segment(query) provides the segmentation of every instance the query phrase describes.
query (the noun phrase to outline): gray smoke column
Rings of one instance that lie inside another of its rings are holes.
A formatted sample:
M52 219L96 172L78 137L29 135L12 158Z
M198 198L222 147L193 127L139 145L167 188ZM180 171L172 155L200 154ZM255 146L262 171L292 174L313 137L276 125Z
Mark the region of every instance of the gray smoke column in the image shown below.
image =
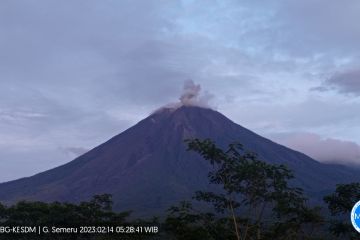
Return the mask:
M202 107L209 108L209 101L213 96L207 92L201 95L201 87L199 84L195 84L192 80L188 80L184 82L183 93L179 99L182 106L197 106Z
M215 96L206 91L203 93L201 92L201 88L200 84L195 84L194 81L190 80L186 80L184 83L183 90L179 99L181 101L174 103L170 103L154 111L153 113L156 112L160 111L164 109L176 109L182 106L195 106L205 108L214 108L209 105L210 100Z
M184 84L183 92L180 98L180 103L181 101L182 105L192 105L197 104L199 100L198 100L201 89L201 86L196 84L191 80L187 80Z

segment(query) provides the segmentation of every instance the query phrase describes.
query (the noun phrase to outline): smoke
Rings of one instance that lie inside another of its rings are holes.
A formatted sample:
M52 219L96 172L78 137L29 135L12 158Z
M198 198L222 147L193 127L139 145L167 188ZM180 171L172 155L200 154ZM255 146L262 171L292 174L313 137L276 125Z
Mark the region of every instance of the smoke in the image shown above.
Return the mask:
M354 142L330 138L323 138L317 134L309 133L290 133L288 134L278 134L273 136L272 139L277 142L288 147L299 151L304 153L313 158L321 162L336 163L351 165L360 165L360 145Z
M213 95L207 92L203 94L201 94L201 88L200 84L195 84L192 80L188 80L184 82L183 91L179 99L182 106L195 106L207 108L211 108L209 103L210 101L213 97Z
M195 84L194 81L190 80L186 80L184 83L183 90L179 99L179 102L171 103L167 104L164 106L155 111L156 112L160 111L164 109L176 109L182 106L195 106L205 108L215 108L211 106L210 102L214 97L215 96L206 91L202 93L200 84Z
M180 98L182 105L193 105L193 104L198 102L198 98L201 90L201 86L198 84L197 86L192 80L188 80L184 82L183 92Z

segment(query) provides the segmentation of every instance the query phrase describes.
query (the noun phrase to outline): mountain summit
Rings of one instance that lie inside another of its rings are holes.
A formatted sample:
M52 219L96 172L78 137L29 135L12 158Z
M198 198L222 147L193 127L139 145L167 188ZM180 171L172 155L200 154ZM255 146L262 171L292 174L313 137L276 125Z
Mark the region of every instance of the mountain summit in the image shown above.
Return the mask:
M296 184L305 189L307 195L315 196L333 189L337 183L360 180L355 171L341 166L322 164L301 153L282 146L258 135L233 122L217 111L200 107L188 106L183 106L174 109L166 108L159 110L127 130L72 161L64 165L30 177L0 184L0 201L9 203L21 200L62 201L76 202L90 199L94 194L109 193L113 195L115 210L133 210L137 212L154 212L161 211L181 200L189 199L195 191L209 189L207 175L210 165L195 153L186 151L185 139L196 138L210 138L223 147L232 142L236 141L242 143L246 149L256 152L261 159L271 163L284 164L295 172Z

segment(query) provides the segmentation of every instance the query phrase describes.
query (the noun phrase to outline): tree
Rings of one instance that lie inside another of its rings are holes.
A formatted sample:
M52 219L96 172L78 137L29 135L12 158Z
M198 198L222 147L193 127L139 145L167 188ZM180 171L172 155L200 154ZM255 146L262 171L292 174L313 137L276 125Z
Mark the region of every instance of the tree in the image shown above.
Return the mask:
M2 223L6 218L6 207L0 203L0 223Z
M228 150L224 151L215 145L215 143L208 139L204 140L195 139L187 141L188 145L188 149L198 153L211 164L213 170L209 172L208 176L210 184L218 185L223 190L216 193L212 192L200 191L196 192L194 198L199 201L211 203L218 216L228 216L225 218L220 218L223 223L222 228L228 228L230 225L225 223L232 223L233 238L230 235L228 239L246 240L244 239L262 239L266 236L281 239L286 232L295 236L305 236L303 225L319 221L321 220L317 213L316 209L310 209L305 206L306 198L303 197L302 189L288 186L288 181L294 177L291 171L283 165L274 165L258 160L257 155L244 150L242 145L236 143L228 145ZM169 218L177 218L177 220L183 223L189 222L187 220L197 220L198 224L201 214L191 215L187 211L187 215L181 214L183 210L173 208ZM269 222L263 220L267 216L271 216L277 220ZM212 224L218 223L218 221L212 220ZM212 235L212 239L216 239L216 235ZM183 218L185 217L192 217L189 219ZM188 208L186 210L192 210Z
M211 228L213 217L214 216L195 212L191 203L184 201L177 206L174 206L169 209L170 216L166 220L165 226L167 231L172 232L177 240L186 240L209 239L207 240L216 239L209 233L208 228Z
M330 225L329 229L331 233L338 237L341 237L349 239L359 239L359 233L353 228L349 222L350 213L352 209L356 202L360 200L360 183L351 183L349 184L338 184L334 193L324 197L324 201L328 204L328 208L332 216L336 216L336 219L330 221ZM344 221L338 219L340 219L347 219Z

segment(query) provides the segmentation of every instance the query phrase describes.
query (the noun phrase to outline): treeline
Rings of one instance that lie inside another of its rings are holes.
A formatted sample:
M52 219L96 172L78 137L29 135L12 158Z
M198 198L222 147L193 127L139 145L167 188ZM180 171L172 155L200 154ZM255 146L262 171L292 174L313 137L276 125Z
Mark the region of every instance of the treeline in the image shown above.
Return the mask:
M111 194L95 195L92 200L88 202L82 202L78 204L64 203L57 202L51 203L22 201L12 206L8 207L0 204L0 239L64 239L68 240L73 239L154 239L159 236L158 231L146 233L144 229L136 229L136 227L146 227L159 226L157 219L147 220L129 220L130 212L113 212L112 207L113 203Z
M184 201L170 208L161 220L155 217L149 220L135 220L131 218L131 212L113 212L111 194L95 195L91 201L77 204L63 203L21 202L9 207L0 204L0 239L167 239L190 240L249 240L272 239L276 240L319 239L359 239L359 235L350 224L350 211L354 204L360 200L360 183L339 184L334 193L324 197L325 208L310 205L302 190L289 184L294 175L286 166L269 164L258 159L256 154L247 151L239 144L230 144L226 150L219 148L210 140L204 140L194 139L187 142L189 150L197 152L212 165L213 170L208 173L209 184L217 185L221 190L216 192L199 191L195 193L192 201ZM67 230L75 228L79 231L81 227L88 226L98 227L85 229L87 232L47 234L39 231L25 234L6 233L4 226L10 227L23 226L57 226ZM203 211L210 208L198 207L205 205L210 206L211 211ZM199 201L203 204L193 204Z

